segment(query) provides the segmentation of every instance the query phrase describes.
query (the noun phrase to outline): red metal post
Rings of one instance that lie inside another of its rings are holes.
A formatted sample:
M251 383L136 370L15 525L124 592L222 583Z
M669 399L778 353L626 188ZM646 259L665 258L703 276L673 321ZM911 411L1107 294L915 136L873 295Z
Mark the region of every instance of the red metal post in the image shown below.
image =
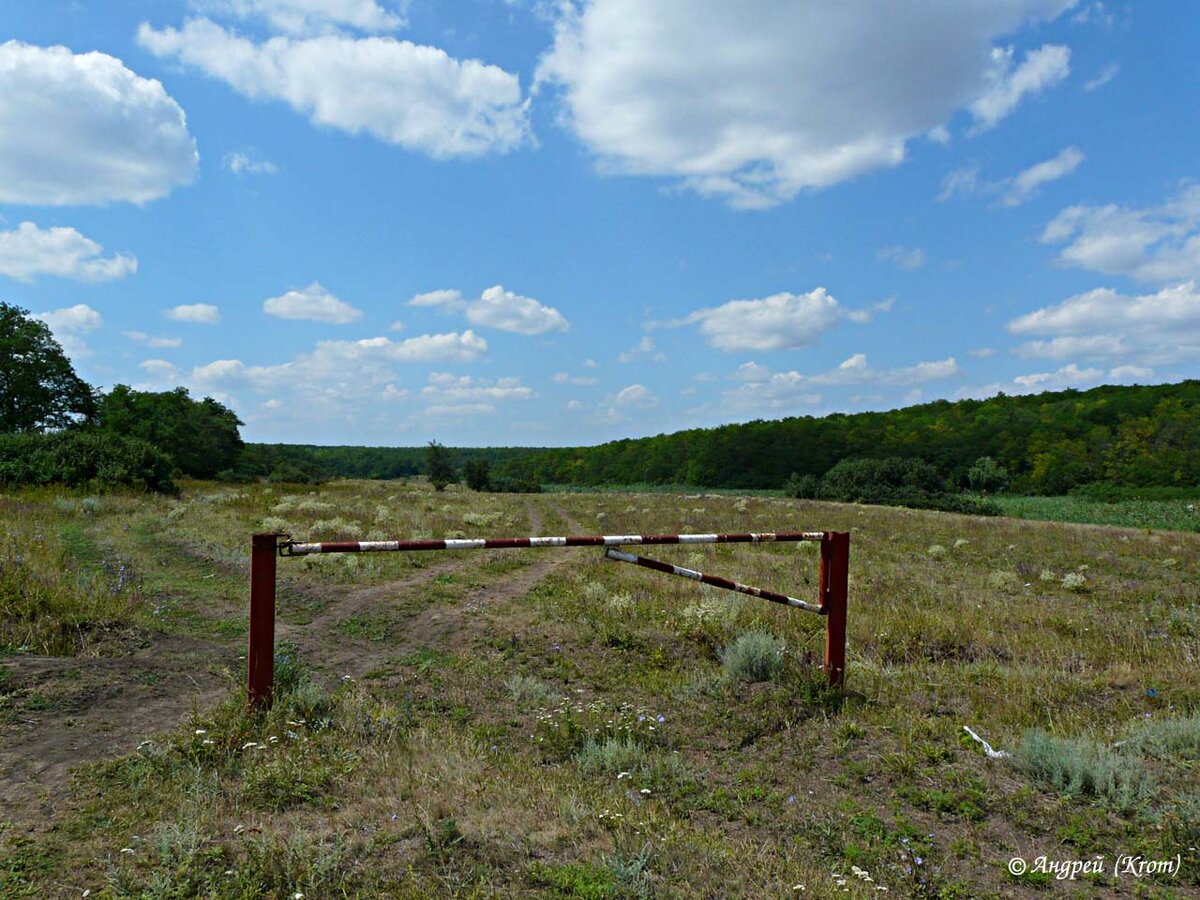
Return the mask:
M247 686L249 704L258 707L269 707L272 701L274 674L274 639L276 584L276 562L278 535L274 533L252 534L251 551L249 637L247 664L248 677Z
M831 684L840 687L844 685L849 561L849 532L827 532L821 544L820 585L820 594L822 609L826 617L826 643L824 668Z

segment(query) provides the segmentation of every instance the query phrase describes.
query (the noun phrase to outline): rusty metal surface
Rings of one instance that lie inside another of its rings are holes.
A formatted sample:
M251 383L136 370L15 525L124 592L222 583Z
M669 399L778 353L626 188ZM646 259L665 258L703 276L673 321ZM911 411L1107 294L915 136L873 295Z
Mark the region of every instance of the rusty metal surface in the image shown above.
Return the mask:
M629 563L657 571L698 581L705 584L736 592L753 596L772 602L817 613L824 611L820 606L787 595L748 585L718 576L709 575L679 566L627 553L611 547L605 550L605 557L612 560Z
M325 553L386 552L412 552L416 551L601 546L736 543L823 541L825 532L765 532L759 533L708 534L673 534L521 537L427 540L305 542L286 540L279 543L281 555L305 555Z

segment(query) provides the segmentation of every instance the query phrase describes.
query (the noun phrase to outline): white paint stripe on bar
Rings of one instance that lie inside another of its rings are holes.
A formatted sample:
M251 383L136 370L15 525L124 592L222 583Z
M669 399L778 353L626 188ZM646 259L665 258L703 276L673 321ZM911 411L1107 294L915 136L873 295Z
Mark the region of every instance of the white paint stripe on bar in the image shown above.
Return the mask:
M784 597L788 606L799 608L820 614L821 610L818 605L796 598L771 592L776 595ZM605 557L612 559L637 565L640 559L635 555L610 548L605 551ZM704 574L698 571L671 564L671 573L686 578L703 582L705 578ZM737 592L753 596L762 596L762 589L731 580L732 588L726 588ZM718 587L722 585L712 585Z
M436 549L427 544L442 544L441 549L455 550L486 549L490 539L476 538L421 541L369 541L301 542L286 545L286 552L291 555L305 555L332 552L370 552L401 551L417 549ZM610 547L677 542L681 544L706 544L726 542L773 542L781 540L779 531L741 535L724 535L715 533L666 535L606 535L589 538L589 543ZM568 538L563 536L528 537L529 547L568 547ZM795 541L822 541L825 532L788 532L782 540ZM427 545L420 548L411 547L415 543L423 543ZM729 541L730 537L743 537L742 541Z

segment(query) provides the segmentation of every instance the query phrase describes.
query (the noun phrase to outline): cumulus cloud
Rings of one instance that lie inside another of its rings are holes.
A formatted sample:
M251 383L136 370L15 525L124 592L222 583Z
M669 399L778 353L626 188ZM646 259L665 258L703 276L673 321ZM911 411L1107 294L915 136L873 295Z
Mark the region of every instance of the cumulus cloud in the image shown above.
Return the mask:
M221 359L193 368L187 382L199 391L230 397L250 393L273 398L288 395L303 397L301 403L286 404L274 412L275 420L294 415L299 426L317 422L351 424L367 420L378 426L380 403L405 402L412 394L401 386L398 367L407 364L450 364L474 361L487 352L487 342L468 330L461 333L421 335L398 342L382 336L358 340L327 340L285 362L267 365L248 364L238 359ZM485 397L488 388L509 392L504 399L520 399L519 385L505 379L494 382L453 382L454 376L437 374L429 381L434 393L424 392L425 399L443 407L483 402L467 396L471 388L481 392L474 397ZM502 396L493 392L491 400Z
M50 311L35 313L31 316L46 323L50 328L55 338L69 357L78 359L90 356L90 351L83 336L101 327L103 323L100 313L86 304L77 304L72 306Z
M532 389L521 384L519 378L511 377L494 380L477 378L470 376L457 376L450 373L430 373L429 382L422 390L422 397L441 404L473 402L500 402L514 400L527 400L535 396Z
M137 271L137 259L121 253L103 257L103 247L71 227L52 227L44 230L31 222L25 221L14 230L0 231L0 274L28 283L41 274L92 282L120 279Z
M551 380L555 383L576 386L592 386L598 383L599 379L594 376L572 376L566 372L558 372L553 375Z
M174 59L222 81L251 100L282 100L316 124L355 134L366 132L377 139L437 158L472 156L512 150L529 140L528 109L516 75L478 60L456 60L440 49L385 37L356 38L338 34L307 38L274 37L260 44L231 32L209 19L192 19L181 28L156 29L143 22L138 31L138 44L160 57Z
M153 336L141 331L133 330L131 331L124 331L123 335L130 340L148 347L158 349L177 348L181 346L183 342L180 338L157 336Z
M807 376L797 371L773 372L768 367L752 362L741 365L733 377L742 384L738 388L724 392L724 399L728 405L740 410L778 411L788 409L810 409L819 405L823 397L820 388L861 385L895 387L910 386L953 377L961 371L954 357L936 361L920 362L912 366L887 369L878 369L871 366L865 354L856 353L831 370ZM852 400L863 400L862 395L855 395Z
M219 308L212 304L202 303L178 305L165 311L167 318L176 321L197 324L218 324L220 320Z
M251 151L234 151L229 153L224 157L223 162L226 169L236 175L271 175L278 173L278 167L272 162L262 158L257 154Z
M1130 360L1151 365L1200 358L1200 296L1194 280L1164 288L1156 293L1132 296L1107 288L1098 289L1074 296L1059 304L1039 309L1010 321L1007 329L1015 335L1039 337L1020 346L1016 351L1020 356L1059 359L1071 357L1099 360Z
M1064 177L1074 171L1085 159L1084 153L1070 145L1054 157L1034 165L1017 174L1008 185L1008 189L1001 201L1002 205L1009 206L1019 205L1034 196L1041 186Z
M567 319L556 309L545 305L534 299L516 294L497 285L483 291L479 298L468 300L458 290L438 290L416 295L409 301L409 305L415 307L437 308L447 313L463 313L471 324L526 335L536 335L554 331L566 331L570 327Z
M759 208L787 201L803 189L827 187L868 171L902 163L909 139L938 133L955 111L970 106L980 122L995 124L1025 97L1061 79L1067 48L1042 47L1014 69L1010 50L993 51L994 40L1017 31L1031 18L1054 18L1074 0L939 0L906 6L902 14L882 13L876 3L767 0L749 6L714 0L654 4L633 0L584 0L562 3L553 46L538 66L537 85L560 90L568 127L596 155L603 171L671 177L698 194L723 198L737 208Z
M877 250L877 259L890 262L902 269L913 270L922 266L926 260L926 254L920 247L906 248L900 245L891 245Z
M178 380L179 374L177 368L168 361L160 359L148 359L138 364L145 374L147 381L147 386L160 386L174 383Z
M275 30L295 35L322 33L345 27L365 32L387 32L403 27L407 22L406 11L407 3L381 3L374 0L192 0L191 6L197 10L215 15L228 15L243 19L263 19Z
M1027 52L1019 65L1013 67L1014 51L1012 47L992 49L992 66L987 74L988 86L985 92L969 105L976 120L976 131L988 130L1012 112L1026 96L1038 94L1062 82L1070 73L1070 49L1061 45L1044 45L1040 48Z
M284 319L323 322L337 324L347 324L355 321L361 317L361 311L333 295L316 281L302 289L289 291L282 295L264 300L263 309L268 315Z
M649 358L655 362L663 362L666 358L665 354L656 351L654 339L648 335L644 335L635 346L618 354L618 362L626 364L640 358Z
M1103 370L1096 368L1081 369L1073 363L1052 372L1035 373L1017 376L1013 379L1015 384L1030 391L1040 391L1059 390L1071 387L1091 386L1099 383L1104 374Z
M1076 205L1063 210L1045 228L1041 236L1042 243L1062 245L1057 258L1060 263L1112 275L1126 275L1140 280L1160 283L1200 277L1200 185L1185 186L1163 205L1140 209L1112 205L1098 206Z
M823 288L819 287L805 294L780 293L762 299L734 300L717 307L701 309L680 320L663 324L667 326L695 324L711 346L727 351L756 351L785 350L811 346L821 335L839 322L845 312L836 299Z
M75 54L65 47L38 47L15 41L0 44L0 135L9 136L0 142L0 203L43 205L100 204L117 201L142 203L164 196L175 187L190 183L196 175L198 154L183 111L158 81L139 77L116 58L100 52Z

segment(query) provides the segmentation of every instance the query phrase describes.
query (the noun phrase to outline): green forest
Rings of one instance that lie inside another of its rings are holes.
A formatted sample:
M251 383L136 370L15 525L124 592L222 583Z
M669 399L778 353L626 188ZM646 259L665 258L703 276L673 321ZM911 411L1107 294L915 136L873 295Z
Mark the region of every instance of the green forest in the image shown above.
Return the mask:
M483 460L496 476L548 484L591 486L647 484L674 484L721 488L776 489L800 485L806 475L818 480L843 460L872 459L922 460L933 468L945 489L1059 495L1082 488L1167 489L1200 487L1200 380L1153 386L1113 386L1020 396L999 395L985 400L939 401L890 411L764 420L572 448L446 448L458 467ZM393 478L425 473L429 448L337 447L247 444L240 469L259 477L289 467L315 471L326 477Z

